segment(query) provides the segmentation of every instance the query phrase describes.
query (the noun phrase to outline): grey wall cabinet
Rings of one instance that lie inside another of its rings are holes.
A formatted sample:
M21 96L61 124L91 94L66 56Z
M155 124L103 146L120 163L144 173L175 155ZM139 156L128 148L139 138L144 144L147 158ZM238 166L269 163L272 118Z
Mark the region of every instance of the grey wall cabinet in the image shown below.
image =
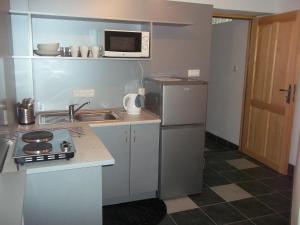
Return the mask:
M105 205L148 198L155 197L158 186L158 172L159 150L159 124L140 124L138 125L111 126L97 127L93 128L94 132L99 136L116 161L114 165L103 167L103 204Z

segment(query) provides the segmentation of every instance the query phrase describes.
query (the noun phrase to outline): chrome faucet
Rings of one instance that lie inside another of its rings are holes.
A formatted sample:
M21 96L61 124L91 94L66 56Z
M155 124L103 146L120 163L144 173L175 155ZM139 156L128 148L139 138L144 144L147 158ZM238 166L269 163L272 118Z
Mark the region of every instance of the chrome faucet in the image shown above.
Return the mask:
M69 105L69 120L70 122L74 122L75 120L75 116L76 112L77 112L86 105L90 104L89 100L88 102L86 102L81 105L76 109L75 108L76 105L79 105L77 104L73 104Z

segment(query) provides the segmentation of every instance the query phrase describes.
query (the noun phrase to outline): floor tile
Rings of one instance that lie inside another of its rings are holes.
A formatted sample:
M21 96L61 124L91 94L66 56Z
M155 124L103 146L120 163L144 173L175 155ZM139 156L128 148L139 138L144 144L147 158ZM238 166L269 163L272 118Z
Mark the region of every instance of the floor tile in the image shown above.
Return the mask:
M277 193L273 194L270 194L259 196L256 198L258 199L271 208L277 211L283 211L287 210L291 208L291 200L290 200L283 196Z
M236 184L239 186L243 189L247 191L249 193L255 196L264 194L271 193L272 191L272 189L267 186L259 181L253 180L254 181L250 181L238 183Z
M293 183L294 177L293 175L279 175L277 176L283 179L287 180L292 183Z
M184 198L179 198L167 200L164 200L165 203L167 207L167 212L168 214L178 212L184 211L197 208L199 207L188 197L182 197Z
M280 193L280 194L289 199L292 199L292 190L283 190L278 192Z
M213 191L209 188L203 188L201 194L199 194L188 196L199 206L209 205L217 203L224 202L224 201L225 200L220 197Z
M232 166L240 170L252 168L255 168L259 166L254 163L246 159L242 159L244 158L240 159L228 160L226 162L230 164Z
M230 223L230 225L253 225L255 224L250 221L248 219L247 221L243 221L234 223Z
M172 219L171 219L169 215L164 216L166 217L157 225L176 225Z
M215 141L210 140L206 140L205 143L205 147L210 149L212 151L226 151L227 149L226 147L219 143Z
M284 216L286 218L290 220L291 214L291 209L288 210L284 211L283 211L278 214L280 214Z
M253 196L235 184L227 184L229 185L225 185L212 187L211 188L214 192L226 201L228 202L230 201L234 201L249 198L253 197Z
M215 172L211 170L205 170L204 173L203 177L203 181L206 185L210 186L214 186L227 184L231 183L223 176L222 176Z
M221 204L210 205L212 206L201 207L202 210L215 222L220 225L235 222L245 220L246 218L240 214L237 210L227 203L219 203Z
M250 199L245 199L231 202L230 204L231 204L235 207L242 213L249 218L257 217L267 215L273 213L274 211L269 208L254 198L248 198Z
M234 182L232 183L239 182L253 180L253 178L252 178L246 174L238 170L234 171L230 171L220 172L220 174L227 178L229 181Z
M171 216L175 221L177 225L214 225L214 224L208 216L203 213L200 209L195 209L193 210L192 210L171 214Z
M228 151L220 152L218 153L218 157L219 157L225 160L230 160L243 158L243 154L236 150L232 150L234 151Z
M207 163L207 167L211 168L216 171L227 171L236 170L236 168L235 168L226 162L224 161L221 161L217 162L209 162Z
M204 151L211 151L211 149L205 147Z
M259 179L272 177L276 176L276 173L268 169L262 167L258 167L256 168L252 168L243 170L243 172L256 179Z
M271 177L273 178L269 178L260 180L260 181L268 186L274 190L278 190L277 191L292 189L292 183L285 179L281 179L280 177Z
M289 225L289 221L284 217L281 215L275 214L271 214L273 215L270 215L262 217L255 219L253 219L253 222L257 225Z
M217 153L213 151L206 151L205 153L204 151L204 156L206 163L213 162L224 162L225 160L219 157Z

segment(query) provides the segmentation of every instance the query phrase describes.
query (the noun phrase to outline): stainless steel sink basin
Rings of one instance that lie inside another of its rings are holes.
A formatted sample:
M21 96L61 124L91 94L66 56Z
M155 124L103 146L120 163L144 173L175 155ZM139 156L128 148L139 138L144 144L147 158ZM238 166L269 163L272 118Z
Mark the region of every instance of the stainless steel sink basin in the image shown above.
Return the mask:
M75 119L78 121L86 122L93 121L101 121L116 120L120 119L118 115L115 113L111 111L95 111L93 112L79 112L75 115Z
M93 110L87 111L89 110L85 111L80 111L75 114L75 120L79 122L93 122L110 121L119 120L120 118L116 113L110 110ZM59 111L57 112L44 112L39 114L38 119L40 124L53 124L66 123L70 122L69 120L69 116L67 111Z
M40 114L39 113L38 119L40 124L53 124L64 123L69 122L69 117L67 112L45 112Z

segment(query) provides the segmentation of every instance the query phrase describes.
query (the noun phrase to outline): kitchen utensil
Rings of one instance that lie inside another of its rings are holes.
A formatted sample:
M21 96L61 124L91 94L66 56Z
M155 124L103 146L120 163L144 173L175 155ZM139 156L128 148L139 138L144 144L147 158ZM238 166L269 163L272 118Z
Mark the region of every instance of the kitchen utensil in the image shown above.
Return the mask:
M25 125L29 124L33 124L35 122L34 111L34 101L30 98L26 98L22 100L22 102L17 104L18 119L19 123L20 124Z
M64 57L70 57L71 55L71 49L68 47L61 47L60 50L61 56Z
M57 56L61 54L61 52L59 51L48 51L38 50L34 50L34 54L41 56Z
M88 49L89 51L88 46L80 46L80 49L81 57L86 58L88 57Z
M74 57L78 57L79 49L79 47L75 45L71 46L71 56Z
M123 106L127 112L127 113L132 115L136 115L140 114L142 105L142 101L141 100L142 96L138 94L134 93L128 93L123 99Z
M53 52L58 50L59 49L59 45L61 44L57 43L46 43L44 44L37 44L37 46L38 50L46 52Z
M94 58L98 58L99 56L100 48L97 46L93 46L91 49L93 59Z

